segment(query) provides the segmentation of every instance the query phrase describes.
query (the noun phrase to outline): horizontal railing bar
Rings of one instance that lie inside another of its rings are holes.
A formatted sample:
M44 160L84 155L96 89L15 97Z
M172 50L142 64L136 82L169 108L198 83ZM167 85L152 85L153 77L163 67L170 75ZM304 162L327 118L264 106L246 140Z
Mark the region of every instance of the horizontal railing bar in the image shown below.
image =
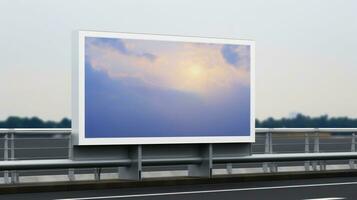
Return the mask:
M77 168L85 168L108 167L129 166L131 162L132 161L128 159L114 160L95 160L89 161L91 160L81 161L76 161L68 159L47 159L49 160L43 159L45 160L27 160L5 161L0 161L0 170L19 170L42 169L54 169Z
M255 128L255 132L258 134L263 133L313 133L319 132L334 133L357 132L357 128ZM72 130L73 129L67 128L0 128L0 134L11 133L19 133L17 134L26 133L44 133L48 134L55 133L67 134L71 134Z
M279 154L257 154L249 156L233 157L220 157L214 158L214 163L242 163L263 162L271 162L294 161L302 161L325 160L344 160L353 159L357 158L357 152L335 152L333 153L311 153Z
M273 133L282 133L286 132L293 133L300 133L319 132L357 132L357 128L255 128L256 133L264 133L268 132Z
M49 136L51 137L43 138L36 137L28 138L30 137L25 138L19 137L12 139L11 138L7 139L8 141L15 140L63 140L65 141L69 139L65 137L61 138L53 138L53 136ZM0 140L4 140L3 138L1 139Z
M73 129L63 128L20 128L8 129L0 128L0 134L9 133L44 133L49 134L56 133L67 134L71 134L72 130Z
M199 164L201 163L203 159L198 157L190 157L186 158L165 158L147 159L143 159L142 162L143 166L154 166L171 165L176 165L195 164Z
M45 150L58 149L69 149L68 145L67 147L17 147L12 149L19 150L42 150L47 149ZM0 148L1 149L2 149L4 148Z
M275 143L274 146L281 146L294 145L305 145L305 143Z
M342 145L351 144L351 142L335 142L337 143L329 142L320 142L320 145Z
M33 147L25 148L27 147L22 148L23 147L19 148L13 148L11 149L18 150L49 150L54 149L52 150L59 149L69 149L69 147ZM10 150L10 148L0 148L0 150Z
M49 160L28 160L6 161L0 161L0 170L20 170L43 169L79 168L94 168L128 166L133 162L129 159L111 160L88 160L82 161L66 159L53 159ZM233 163L248 163L271 162L303 161L324 160L340 160L357 159L357 152L335 152L333 153L305 153L283 154L259 154L247 156L223 157L214 157L212 161L214 164ZM202 162L204 158L196 157L190 157L186 158L174 158L142 159L142 166L176 165L187 164L196 164Z
M27 156L22 156L20 157L10 159L12 158L8 159L11 160L34 160L45 159L49 160L56 159L68 159L68 156L50 156L52 157L48 156L31 156L33 157Z
M338 142L334 143L330 142L321 142L318 144L323 145L342 145L351 144L351 142ZM274 143L274 146L280 146L295 145L305 145L305 143L296 143L293 142L289 143ZM310 145L310 146L314 144L313 143L311 144ZM260 144L263 145L265 144Z

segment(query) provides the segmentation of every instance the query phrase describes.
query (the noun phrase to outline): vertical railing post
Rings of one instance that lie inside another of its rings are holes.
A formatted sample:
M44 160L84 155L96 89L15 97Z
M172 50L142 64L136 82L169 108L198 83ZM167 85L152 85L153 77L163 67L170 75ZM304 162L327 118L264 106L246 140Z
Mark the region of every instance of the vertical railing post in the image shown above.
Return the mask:
M351 149L351 152L355 152L356 150L356 134L354 133L352 133ZM351 159L349 162L349 164L351 169L355 169L355 160Z
M5 133L4 136L4 161L7 161L9 159L9 155L8 140L8 133ZM4 171L4 182L5 184L9 184L10 183L9 178L9 171L5 170L7 171Z
M309 145L310 147L309 140L309 133L305 133L304 136L305 143L304 141L305 147L305 153L309 153L310 152L309 148L310 150ZM305 171L309 171L310 169L310 161L305 161L304 165L305 167Z
M273 139L272 132L267 132L265 138L265 149L264 153L268 154L272 154L273 152ZM277 172L277 165L274 163L268 162L264 162L263 165L263 172L267 173L268 172Z
M326 170L326 160L322 160L318 161L320 168L320 170ZM320 143L320 139L318 134L318 139L319 137L318 142L318 152L320 152L320 145L321 147Z
M269 132L265 133L265 139L264 152L265 154L269 153L271 148L270 149L270 145ZM264 162L263 165L263 172L268 173L269 171L269 164L268 162Z
M269 132L269 153L272 154L273 154L273 136L272 132ZM270 163L270 171L273 172L278 172L278 168L276 163Z
M233 172L233 164L231 163L227 163L226 165L226 169L228 174L232 174Z
M319 137L319 132L317 132L319 131L315 132L314 137L314 153L316 153L320 152L320 147L319 142L320 144ZM312 164L313 170L316 171L317 169L317 161L313 161Z
M94 177L95 181L100 181L101 177L101 169L103 168L95 168L94 171Z
M68 158L72 160L73 158L73 148L72 137L70 134L68 137ZM74 169L70 168L69 170L68 168L68 175L69 181L74 181L75 179Z
M11 160L15 160L15 133L13 132L9 134L11 135L10 142L10 158ZM16 184L17 182L18 184L19 179L18 175L16 171L17 170L13 170L11 173L11 179L12 183Z
M270 131L269 136L269 153L273 153L273 145L272 134Z

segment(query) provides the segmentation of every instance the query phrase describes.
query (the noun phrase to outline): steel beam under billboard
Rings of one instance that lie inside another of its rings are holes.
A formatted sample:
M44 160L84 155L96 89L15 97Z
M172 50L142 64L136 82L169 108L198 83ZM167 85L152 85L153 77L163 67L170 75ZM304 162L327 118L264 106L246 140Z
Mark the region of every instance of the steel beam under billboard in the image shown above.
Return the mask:
M192 143L243 143L255 141L254 125L254 72L255 66L254 57L255 47L253 41L245 40L138 34L85 31L80 31L75 37L72 96L72 125L75 144L80 145L113 145L136 144L169 144Z

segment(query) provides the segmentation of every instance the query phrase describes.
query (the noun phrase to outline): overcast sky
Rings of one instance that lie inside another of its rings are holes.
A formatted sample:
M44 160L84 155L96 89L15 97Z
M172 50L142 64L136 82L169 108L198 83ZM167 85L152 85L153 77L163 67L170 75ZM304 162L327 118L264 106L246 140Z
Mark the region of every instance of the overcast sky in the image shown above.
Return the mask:
M148 1L124 0L88 1L58 0L54 1L42 0L0 0L0 121L10 115L27 116L38 116L44 119L58 120L71 115L71 40L72 32L78 30L103 30L110 31L218 37L256 40L256 118L263 119L269 116L278 117L288 116L295 111L314 116L325 114L333 116L342 116L357 117L357 11L357 1L349 0L308 0L290 1L286 0L254 1L222 0L218 1L196 0L184 0L170 1L164 0Z

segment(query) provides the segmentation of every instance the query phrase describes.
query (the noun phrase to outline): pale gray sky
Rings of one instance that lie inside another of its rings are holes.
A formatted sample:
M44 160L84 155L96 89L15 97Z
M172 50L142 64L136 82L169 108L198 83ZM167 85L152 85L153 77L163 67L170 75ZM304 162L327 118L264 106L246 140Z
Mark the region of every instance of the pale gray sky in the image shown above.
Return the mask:
M357 11L357 0L273 0L269 1L257 0L248 1L230 0L211 1L203 0L177 0L173 1L161 0L146 1L130 0L94 0L90 1L58 0L53 1L43 0L0 0L0 117L0 121L10 115L27 116L38 116L44 119L58 120L71 115L71 33L76 30L97 30L196 36L223 37L242 39L252 39L256 41L256 115L260 120L269 116L278 117L287 116L294 111L315 116L323 114L334 116L344 116L357 117Z

